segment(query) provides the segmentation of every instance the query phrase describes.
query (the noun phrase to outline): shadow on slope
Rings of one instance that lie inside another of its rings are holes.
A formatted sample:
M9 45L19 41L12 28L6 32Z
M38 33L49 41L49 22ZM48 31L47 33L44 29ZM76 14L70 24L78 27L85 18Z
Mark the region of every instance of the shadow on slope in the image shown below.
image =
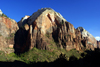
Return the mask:
M0 60L0 67L27 67L29 66L25 63L20 61L15 60L17 61L11 62L1 62Z
M65 54L60 54L59 59L58 57L55 61L51 62L45 62L47 61L43 62L30 62L30 64L26 64L26 63L20 61L8 62L0 62L0 66L3 67L100 67L100 62L99 64L100 58L100 49L96 49L95 51L88 51L87 49L86 53L87 51L87 55L86 56L83 52L81 55L82 55L82 58L78 59L74 56L72 56L68 59L70 60L66 60L66 58Z

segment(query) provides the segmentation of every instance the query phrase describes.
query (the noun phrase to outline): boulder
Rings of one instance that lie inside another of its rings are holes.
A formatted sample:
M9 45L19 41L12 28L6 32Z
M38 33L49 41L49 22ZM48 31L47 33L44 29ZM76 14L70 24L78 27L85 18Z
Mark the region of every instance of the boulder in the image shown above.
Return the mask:
M13 48L13 46L15 45L11 44L10 43L9 48Z

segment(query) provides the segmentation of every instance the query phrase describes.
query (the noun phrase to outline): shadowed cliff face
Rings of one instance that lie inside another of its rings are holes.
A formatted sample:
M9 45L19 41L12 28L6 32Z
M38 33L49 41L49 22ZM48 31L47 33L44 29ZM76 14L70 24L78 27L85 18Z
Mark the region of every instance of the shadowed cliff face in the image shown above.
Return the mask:
M16 32L14 40L15 41L14 50L15 48L15 53L19 52L19 50L21 54L22 53L28 51L30 46L30 41L29 43L30 39L30 36L28 36L28 31L21 29L23 28L18 28L20 29ZM20 36L19 37L19 35L20 35Z
M15 48L14 46L16 52L24 52L27 48L29 49L33 49L31 48L36 47L40 49L48 50L52 50L53 49L48 46L55 46L48 41L52 41L54 40L56 47L60 47L62 49L69 50L73 49L80 50L84 47L86 47L88 49L94 50L94 46L89 44L87 44L87 39L82 38L82 33L78 30L75 29L73 25L65 20L62 15L58 13L51 9L47 8L44 8L37 11L38 12L33 13L33 15L29 17L29 16L23 20L24 19L22 19L20 23L19 21L18 24L20 28L17 32L15 38L15 46L14 44ZM25 22L21 22L23 21L25 21ZM20 49L17 49L18 48Z
M97 47L100 48L100 41L97 41Z

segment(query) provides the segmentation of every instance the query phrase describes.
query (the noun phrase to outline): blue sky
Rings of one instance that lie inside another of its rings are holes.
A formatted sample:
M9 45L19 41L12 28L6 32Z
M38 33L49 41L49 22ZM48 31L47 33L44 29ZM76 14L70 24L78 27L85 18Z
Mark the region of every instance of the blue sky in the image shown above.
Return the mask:
M3 12L5 14L9 17L13 19L18 22L19 20L20 22L20 19L26 15L30 15L29 16L31 15L39 9L47 7L49 7L53 9L61 14L62 14L63 17L72 24L73 24L76 29L77 27L81 26L87 30L89 32L95 37L98 36L99 38L100 34L100 0L0 0L0 8Z

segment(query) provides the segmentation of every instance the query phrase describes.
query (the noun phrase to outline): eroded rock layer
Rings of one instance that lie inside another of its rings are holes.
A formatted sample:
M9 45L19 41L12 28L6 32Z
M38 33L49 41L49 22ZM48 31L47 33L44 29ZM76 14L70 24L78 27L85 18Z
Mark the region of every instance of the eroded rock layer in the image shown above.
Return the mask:
M8 48L13 48L14 42L14 35L19 28L16 21L7 17L4 13L3 15L3 13L0 9L0 50L7 52L5 53L9 52L7 53L14 51L14 49L10 49Z
M54 41L56 45L56 47L61 47L59 48L69 50L73 49L80 50L84 48L85 46L88 49L94 50L95 47L96 49L96 44L95 40L94 42L91 41L90 35L89 39L85 38L84 38L82 33L79 29L75 29L73 25L65 20L61 14L54 11L53 9L49 8L42 8L44 9L40 9L36 12L32 14L33 15L25 19L25 22L19 22L24 24L23 25L19 25L20 27L21 28L17 31L15 39L15 44L14 49L15 47L15 52L23 52L34 47L36 47L40 49L48 50L52 50L53 48L48 47L51 45L54 45L49 42L50 41ZM92 43L91 45L89 42L92 42Z

